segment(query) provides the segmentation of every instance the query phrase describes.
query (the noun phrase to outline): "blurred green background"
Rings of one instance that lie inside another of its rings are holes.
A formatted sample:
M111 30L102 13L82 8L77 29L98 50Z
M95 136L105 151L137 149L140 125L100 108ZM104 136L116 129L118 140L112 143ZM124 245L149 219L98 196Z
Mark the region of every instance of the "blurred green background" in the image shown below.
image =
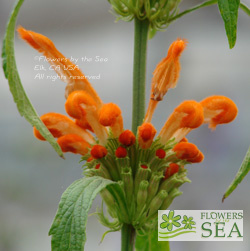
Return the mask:
M154 39L150 40L148 46L147 81L147 100L149 96L152 73L156 65L166 55L169 44L178 37L186 38L189 43L181 59L182 70L177 88L168 92L164 100L159 106L153 118L153 124L159 130L173 109L181 102L186 99L200 100L207 96L215 94L226 95L235 101L239 110L236 120L231 124L220 126L212 133L205 125L189 134L188 139L196 144L206 157L203 163L189 166L189 177L193 182L180 187L184 194L175 200L170 208L179 210L194 209L235 209L244 210L244 242L171 242L171 250L176 251L238 250L248 251L250 246L250 202L249 198L250 176L246 178L234 193L222 204L220 199L235 175L242 161L250 143L250 101L249 97L250 91L249 75L250 67L250 18L240 10L239 15L237 44L234 49L229 50L223 22L215 5L190 14L177 21L168 28L166 32L159 32ZM47 234L57 209L61 194L74 180L80 178L82 171L79 162L80 156L66 154L66 160L60 159L47 142L40 142L33 137L32 128L18 113L2 71L0 71L1 90L0 95L0 251L43 251L50 250L50 238ZM68 57L80 58L85 56L91 58L98 56L109 59L106 63L82 62L78 64L86 75L100 75L100 79L91 82L104 102L113 102L119 105L123 112L125 128L130 128L131 124L133 40L133 23L114 22L115 18L109 13L110 7L107 1L89 0L48 0L38 1L26 0L20 12L18 24L47 36L52 39L59 50ZM16 47L17 64L23 85L34 106L40 115L52 111L65 114L64 107L64 83L59 80L54 81L34 79L36 74L42 71L35 71L34 66L43 64L48 69L48 63L40 63L36 60L37 52L17 38ZM108 234L101 245L99 245L102 235L107 229L100 225L95 216L91 216L88 221L86 250L120 250L120 233ZM0 0L0 36L2 40L6 23L15 0ZM182 10L202 1L184 1L180 6ZM101 203L97 197L92 208L92 213ZM45 74L57 76L51 70ZM250 6L249 0L244 1Z

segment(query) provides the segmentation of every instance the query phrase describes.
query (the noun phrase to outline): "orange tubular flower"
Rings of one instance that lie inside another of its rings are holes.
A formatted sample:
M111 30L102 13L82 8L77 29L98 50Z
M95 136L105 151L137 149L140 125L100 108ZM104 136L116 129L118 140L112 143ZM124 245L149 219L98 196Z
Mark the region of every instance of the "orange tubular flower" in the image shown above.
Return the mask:
M84 155L88 153L90 146L90 144L88 143L79 136L74 134L69 134L58 138L58 140L57 141L61 148L63 152L72 152L72 153Z
M91 96L87 93L84 91L74 91L69 95L65 104L65 108L68 114L73 117L81 121L82 117L83 121L87 121L90 126L100 141L101 145L105 145L107 140L108 134L106 128L102 126L99 122L98 117L98 109L95 102Z
M204 123L209 123L209 126L213 131L219 123L220 124L228 123L234 120L237 115L238 110L234 102L230 99L224 96L218 96L214 95L216 96L211 96L206 98L200 102L203 107L204 111Z
M65 95L66 99L70 93L76 90L83 90L87 92L96 102L98 106L102 106L102 102L98 95L84 75L80 70L77 65L74 65L71 61L58 51L52 41L47 37L35 32L26 30L22 27L19 27L17 30L21 38L24 40L35 49L41 53L47 58L49 63L53 66L53 68L62 80L67 83Z
M188 162L197 163L198 163L202 161L204 157L203 155L197 147L197 146L191 143L185 142L180 142L174 146L173 151L177 153L176 154L177 158L188 161Z
M180 64L179 59L182 53L186 46L187 42L186 40L178 39L172 43L168 51L167 57L166 57L157 65L155 70L153 74L151 89L151 99L150 99L147 111L144 122L151 122L154 110L157 108L158 102L162 100L164 96L170 88L175 88L179 78L180 68Z
M143 123L142 125L138 127L138 139L139 145L142 149L146 149L150 147L153 141L154 137L156 133L156 129L154 128L152 124L148 123Z
M204 117L203 113L203 109L200 103L190 100L192 101L185 101L178 106L170 116L161 130L159 134L160 141L162 144L166 144L168 140L172 139L170 138L175 138L175 141L178 142L186 136L188 132L189 132L193 129L198 127L203 123Z
M121 110L116 104L112 103L109 103L102 106L99 112L99 121L101 125L105 126L109 126L112 132L113 136L113 137L117 138L122 133L123 129L123 120L121 114Z
M64 115L56 113L48 113L41 116L41 119L46 126L54 137L57 138L70 134L74 134L79 136L84 140L89 143L92 144L95 142L93 136L85 130L80 127L77 125L70 119ZM45 139L42 136L36 128L34 128L34 134L38 139L43 140Z

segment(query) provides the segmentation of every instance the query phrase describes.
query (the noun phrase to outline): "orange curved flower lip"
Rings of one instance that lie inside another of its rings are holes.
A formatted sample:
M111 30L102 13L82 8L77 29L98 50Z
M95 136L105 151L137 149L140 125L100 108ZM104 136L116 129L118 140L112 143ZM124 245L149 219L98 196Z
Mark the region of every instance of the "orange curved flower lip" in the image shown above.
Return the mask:
M47 58L49 63L53 66L53 68L56 72L60 78L62 80L67 83L65 95L66 97L72 92L76 90L85 90L95 100L98 105L103 104L100 98L85 76L81 71L78 66L73 63L61 53L57 50L54 44L50 39L43 35L29 30L24 29L23 27L19 26L17 30L19 34L20 38L26 41L28 44L41 53Z
M227 97L220 95L215 95L208 97L203 100L200 102L203 107L204 111L205 123L209 123L209 129L210 127L213 131L214 130L218 124L230 123L231 122L236 118L238 111L237 107L233 101Z
M187 133L191 130L198 127L202 124L204 120L203 109L201 104L193 100L188 100L183 102L180 105L174 109L174 111L167 120L163 127L162 128L159 134L160 141L164 144L173 137L176 138L177 142L186 136Z

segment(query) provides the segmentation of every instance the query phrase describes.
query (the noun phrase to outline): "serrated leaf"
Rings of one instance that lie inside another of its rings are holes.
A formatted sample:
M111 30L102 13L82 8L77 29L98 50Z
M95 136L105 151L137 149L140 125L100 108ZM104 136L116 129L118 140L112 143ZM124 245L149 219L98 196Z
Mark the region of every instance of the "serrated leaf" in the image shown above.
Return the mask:
M52 244L52 251L83 251L86 240L86 226L88 217L88 213L94 199L99 192L107 186L111 184L116 184L115 182L99 177L96 176L92 177L85 177L76 181L69 186L63 194L60 201L58 210L48 235L52 235L51 246Z
M64 157L60 147L56 141L47 128L40 119L28 98L25 92L20 79L16 64L15 57L14 44L15 32L15 28L17 16L21 6L22 6L24 0L18 0L11 14L7 27L5 35L3 42L2 56L3 62L3 68L5 76L8 80L10 90L12 94L20 115L24 117L31 125L36 127L44 138L49 142L59 155L59 156Z
M228 188L223 197L222 202L226 198L235 190L238 185L244 178L250 170L250 146L243 161L240 168L237 173L234 179Z
M136 236L136 241L135 245L136 251L156 251L154 250L161 251L170 251L169 242L167 241L158 241L158 231L157 229L150 233L151 234L141 236L139 235Z
M225 25L225 28L228 39L230 49L232 49L234 46L236 42L237 31L238 11L240 3L240 0L218 0L218 6L223 20Z

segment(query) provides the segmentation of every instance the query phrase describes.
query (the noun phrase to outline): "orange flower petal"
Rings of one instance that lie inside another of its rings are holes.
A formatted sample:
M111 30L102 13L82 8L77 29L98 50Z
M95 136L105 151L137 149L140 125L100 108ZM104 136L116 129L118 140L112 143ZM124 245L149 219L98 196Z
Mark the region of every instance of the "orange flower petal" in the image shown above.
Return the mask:
M101 145L105 145L108 137L108 133L106 128L102 126L99 122L98 113L98 108L94 100L87 92L83 91L74 91L69 95L65 104L65 108L68 114L78 120L82 119L85 124L86 120L87 122L90 126L100 141Z
M204 123L209 123L209 127L213 130L215 129L218 124L230 123L230 122L234 120L237 115L238 110L234 102L230 99L224 96L220 96L216 95L218 96L212 96L208 97L200 102L204 109Z
M197 147L196 145L188 142L180 142L174 146L173 151L176 152L176 157L180 159L188 161L188 162L197 163L202 161L204 157L203 155Z
M59 137L57 141L61 148L63 152L72 152L72 153L84 155L88 153L90 146L91 145L87 142L81 137L77 135L73 134L68 134L61 137Z
M157 66L154 72L153 71L152 87L152 91L153 99L158 101L162 100L163 97L170 88L174 88L176 85L179 77L180 67L179 58L183 50L185 49L187 42L186 40L178 39L172 43L168 51L168 53L167 57L162 60Z
M200 103L199 103L195 101L191 100L189 101L185 101L178 106L170 116L161 130L159 134L160 141L162 144L166 144L168 140L172 139L170 138L175 138L176 142L178 142L188 134L186 133L190 132L190 130L198 127L203 123L204 117L203 113L203 109Z
M20 27L17 29L19 36L35 49L37 50L45 56L50 64L54 67L53 68L63 81L67 83L65 96L67 97L70 93L76 90L85 90L90 96L94 98L99 107L102 105L102 102L98 95L82 72L80 70L77 65L73 64L71 61L58 51L53 43L50 39L45 36L38 33L32 31L26 30L22 27Z
M121 114L121 110L116 104L112 103L107 103L109 104L104 104L101 108L99 112L99 121L101 125L110 127L113 134L113 137L117 138L122 132L123 130L123 120Z
M45 125L56 139L57 138L69 134L75 134L81 137L92 145L95 142L93 136L85 130L78 126L70 119L66 116L61 114L55 113L48 113L41 116L41 119ZM38 139L43 140L45 139L42 136L36 128L34 128L34 134Z
M75 120L75 124L86 130L88 130L92 132L94 132L92 128L88 122L87 123L86 117L84 117L80 120Z
M188 161L192 163L199 163L203 161L204 157L203 153L200 151L199 152L194 158L189 158Z
M83 105L88 106L96 106L97 108L97 105L95 101L87 92L83 91L73 91L68 97L65 104L65 109L68 114L72 117L79 120L86 116L86 112L83 106Z
M187 42L186 40L178 39L172 43L168 51L167 57L164 58L156 67L153 73L152 83L151 88L151 96L148 107L145 117L144 122L146 123L150 123L152 119L153 114L158 104L158 102L162 100L167 91L171 88L175 88L178 81L180 70L180 66L179 59L182 52L185 49Z

